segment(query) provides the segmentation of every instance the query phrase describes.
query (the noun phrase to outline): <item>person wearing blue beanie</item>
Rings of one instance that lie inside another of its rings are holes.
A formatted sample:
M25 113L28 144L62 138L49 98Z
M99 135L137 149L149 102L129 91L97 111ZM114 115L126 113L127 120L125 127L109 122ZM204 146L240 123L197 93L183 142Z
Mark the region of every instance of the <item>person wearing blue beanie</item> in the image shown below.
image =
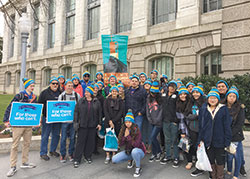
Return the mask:
M80 79L77 74L73 74L72 77L73 86L73 90L81 96L79 97L83 97L83 89L81 84L80 83Z
M23 79L24 87L25 89L32 84L36 83L33 81L35 80L25 78Z
M234 88L230 88L226 95L227 98L230 93L234 93L236 96L237 100L239 100L239 95L238 91Z
M202 97L204 94L203 89L199 86L195 86L192 90L191 94L192 93L195 91L199 92L201 95Z
M94 89L92 87L88 86L85 90L85 92L88 92L92 95L94 95Z
M98 72L97 71L96 76L95 82L97 83L99 81L104 82L103 75L103 73L102 72Z
M64 75L60 74L57 76L59 83L59 88L60 92L63 92L65 89L65 79Z
M219 80L216 84L216 87L219 91L221 102L224 103L226 96L227 90L228 92L229 87L227 82L223 80Z
M185 94L189 94L189 92L185 86L181 87L180 87L178 91L178 95L185 93Z
M152 70L150 75L151 79L151 81L153 81L157 80L159 72L156 70Z
M110 90L111 93L114 89L115 90L119 93L119 90L117 86L113 86Z
M173 80L168 83L168 87L171 86L173 86L176 90L178 85L176 81Z
M137 75L133 75L131 78L131 81L134 77L135 78L139 81L140 80L138 76Z
M90 80L90 73L87 71L86 70L83 74L83 80L80 80L80 83L82 87L83 91L83 96L85 93L85 89L93 83L94 82Z
M65 85L67 85L68 82L72 82L73 84L72 79L68 79L65 81Z
M194 83L190 81L190 82L187 83L186 87L190 94L192 91L192 90L195 86L195 84Z
M140 84L141 85L143 86L146 80L147 80L147 76L146 73L142 72L139 74Z

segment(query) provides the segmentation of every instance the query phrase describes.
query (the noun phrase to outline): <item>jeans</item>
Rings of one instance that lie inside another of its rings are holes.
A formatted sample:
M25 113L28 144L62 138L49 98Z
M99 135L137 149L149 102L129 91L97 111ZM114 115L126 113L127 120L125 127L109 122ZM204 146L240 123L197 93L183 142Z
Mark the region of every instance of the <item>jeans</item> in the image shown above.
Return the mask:
M143 116L141 114L140 116L136 116L135 119L135 124L137 124L138 128L139 126L140 132L142 129Z
M69 135L70 141L68 149L68 153L71 157L73 155L75 142L75 131L73 125L73 123L62 123L61 128L62 128L61 131L61 135L60 148L60 152L62 156L65 156L66 154L66 141L68 136L67 135L69 130Z
M46 117L43 116L42 121L42 129L41 142L40 151L40 155L47 155L48 149L48 142L50 134L51 133L52 133L52 137L50 147L50 152L52 152L56 151L59 141L60 137L61 123L52 123L50 124L46 123Z
M178 124L171 122L163 122L163 129L165 140L165 144L166 156L167 158L171 158L171 148L173 145L173 151L174 159L179 159L179 155L178 140Z
M147 143L147 144L151 145L152 142L150 137L152 130L152 124L151 126L146 116L145 115L143 120L142 127L142 139L145 144Z
M137 166L139 169L141 160L143 158L145 154L144 154L143 150L138 148L134 148L131 153L132 154L128 155L125 152L125 151L120 152L116 154L116 155L112 157L112 162L115 163L120 163L130 160L134 160L136 164L136 168Z
M161 130L161 128L153 125L151 125L152 127L152 131L150 136L152 143L152 154L155 155L161 152L160 144L159 143L157 139L157 137Z
M233 159L235 159L234 175L235 177L239 177L239 174L242 163L243 150L243 146L241 141L236 143L237 146L236 153L235 155L228 153L227 156L227 168L228 172L232 172L232 169Z

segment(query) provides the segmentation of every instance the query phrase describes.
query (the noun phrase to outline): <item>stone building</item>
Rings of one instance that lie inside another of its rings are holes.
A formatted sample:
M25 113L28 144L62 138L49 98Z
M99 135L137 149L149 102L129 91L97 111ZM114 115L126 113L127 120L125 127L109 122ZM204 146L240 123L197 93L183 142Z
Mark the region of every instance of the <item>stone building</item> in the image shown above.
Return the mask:
M50 77L62 73L68 78L74 73L80 76L86 70L90 71L93 79L96 71L103 71L101 40L101 34L120 34L129 36L127 59L129 73L139 73L143 71L147 73L156 68L162 73L166 74L171 78L182 78L186 76L195 76L203 74L211 74L229 77L235 74L243 74L250 71L250 0L134 0L50 0L46 8L42 8L45 4L38 1L31 5L25 0L13 2L25 12L30 13L33 23L33 27L30 33L30 47L27 52L27 76L36 80L36 94L47 86ZM21 40L17 25L19 14L7 3L5 7L12 18L11 29L5 24L4 41L3 62L0 66L0 91L8 93L14 93L18 91L20 74L21 50Z

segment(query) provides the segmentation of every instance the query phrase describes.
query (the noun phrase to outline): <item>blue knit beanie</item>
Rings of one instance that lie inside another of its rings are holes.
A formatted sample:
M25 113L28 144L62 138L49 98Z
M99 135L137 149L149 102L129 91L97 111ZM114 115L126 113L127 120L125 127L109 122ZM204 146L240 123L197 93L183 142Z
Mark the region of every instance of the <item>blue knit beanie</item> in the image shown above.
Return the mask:
M219 93L213 90L212 90L208 93L207 98L207 99L212 96L216 97L220 102L220 97Z
M228 90L229 88L228 83L227 82L223 80L219 80L216 84L216 89L219 83L224 83L226 86Z
M72 77L72 81L76 79L80 81L80 79L77 74L73 74Z
M204 95L203 89L199 86L195 86L192 90L192 94L195 90L196 91L198 92L202 95L200 96Z
M234 88L230 88L228 92L226 94L226 98L230 93L234 93L236 96L238 101L239 97L239 95L238 91Z
M57 77L53 76L50 81L49 84L53 83L51 82L53 81L57 81L59 84L59 82Z
M74 80L70 79L67 79L64 84L66 85L68 82L72 82Z
M97 75L101 75L103 78L103 73L101 72L97 72L96 75L97 78Z
M135 123L134 118L134 116L131 109L129 109L125 117L124 122L129 121L133 123Z
M32 84L36 83L33 81L35 80L24 78L23 78L24 87L25 89Z
M111 75L109 78L109 82L112 77L116 79L114 80L117 81L117 79L115 75Z
M113 86L110 90L111 93L113 90L117 90L115 91L119 92L119 90L117 86Z
M143 75L146 77L147 80L147 76L146 73L142 72L139 74L139 78L142 74Z
M90 86L89 86L84 90L87 91L92 95L94 94L94 89Z

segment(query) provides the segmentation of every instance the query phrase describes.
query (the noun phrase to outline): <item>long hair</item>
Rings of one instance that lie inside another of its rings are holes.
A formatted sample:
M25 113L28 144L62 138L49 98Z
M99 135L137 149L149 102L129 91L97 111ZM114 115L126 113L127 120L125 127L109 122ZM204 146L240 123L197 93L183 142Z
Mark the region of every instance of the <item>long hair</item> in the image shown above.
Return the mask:
M189 114L188 113L188 109L187 106L189 105L190 101L190 95L187 94L186 96L186 100L184 101L181 100L179 96L178 97L176 101L176 111L184 114L185 115Z
M230 115L234 121L235 120L236 120L239 113L241 109L241 102L240 104L239 100L236 100L234 104L232 105L230 110L229 111ZM224 103L227 107L228 106L227 101L227 100L226 98Z
M130 136L132 137L132 141L134 141L136 136L138 135L140 131L139 130L138 126L134 123L132 123L132 125L130 129L131 129L130 132ZM118 140L119 144L121 140L125 133L126 128L127 128L125 124L126 123L124 123L121 128L118 138Z
M159 106L160 105L162 104L162 98L160 93L153 93L154 95L154 97L150 91L149 98L149 102L152 103L155 99Z

